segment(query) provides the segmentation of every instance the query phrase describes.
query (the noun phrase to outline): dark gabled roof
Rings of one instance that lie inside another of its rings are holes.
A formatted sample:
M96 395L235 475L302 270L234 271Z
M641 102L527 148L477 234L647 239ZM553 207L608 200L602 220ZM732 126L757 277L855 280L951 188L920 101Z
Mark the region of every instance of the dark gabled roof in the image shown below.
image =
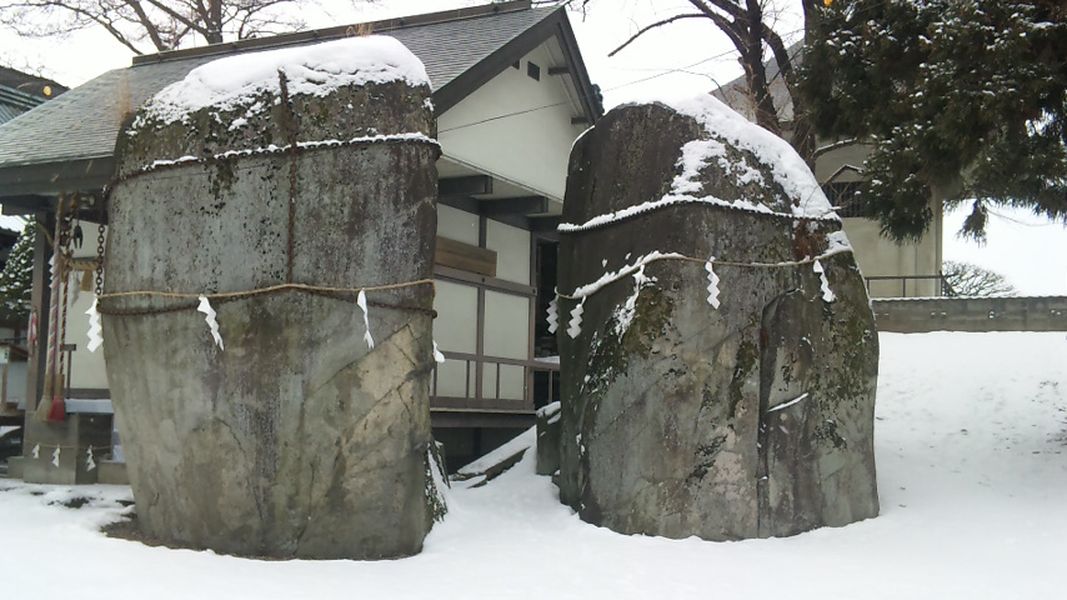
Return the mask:
M124 118L165 86L183 78L191 69L222 56L247 51L310 43L347 36L353 27L341 27L137 57L130 68L112 70L0 126L0 195L73 191L102 187L110 179L114 170L113 149ZM432 83L434 103L442 113L521 57L555 35L566 54L586 116L595 121L603 111L583 65L564 8L531 8L528 0L523 0L369 23L371 31L396 37L424 62Z
M8 67L0 66L0 123L7 122L39 105L45 101L66 91L68 88L48 79L13 69Z
M28 94L2 84L0 84L0 123L6 122L30 110L43 102L44 98Z
M41 100L45 100L56 96L68 90L68 88L50 79L21 71L8 67L0 66L0 85L37 98Z

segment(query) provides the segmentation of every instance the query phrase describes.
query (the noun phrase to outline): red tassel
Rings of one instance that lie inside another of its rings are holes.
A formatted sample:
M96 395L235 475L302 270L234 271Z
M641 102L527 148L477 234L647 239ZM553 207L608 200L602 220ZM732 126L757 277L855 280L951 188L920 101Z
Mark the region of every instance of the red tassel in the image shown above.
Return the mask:
M64 396L58 395L53 397L47 418L48 421L53 422L60 422L65 421L66 416Z

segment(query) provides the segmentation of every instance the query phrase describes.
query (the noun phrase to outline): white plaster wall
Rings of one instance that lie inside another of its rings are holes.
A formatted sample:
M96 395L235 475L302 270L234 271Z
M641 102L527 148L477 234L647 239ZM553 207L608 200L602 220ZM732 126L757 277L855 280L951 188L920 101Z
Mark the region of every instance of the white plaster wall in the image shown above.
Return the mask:
M529 357L529 320L530 302L529 298L493 291L485 291L485 319L484 350L486 355L491 356L523 360Z
M483 371L483 396L490 398L495 398L507 400L524 400L524 386L525 370L521 367L513 365L500 365L499 378L499 388L496 368L496 364L488 364Z
M27 362L23 361L13 362L3 365L2 373L6 379L4 383L5 387L5 392L4 401L24 408L26 403L27 366Z
M437 371L436 392L431 388L431 394L442 397L462 398L474 396L475 387L473 380L475 371L472 363L469 374L469 388L467 383L468 375L466 361L446 360L445 362L437 365Z
M897 243L882 236L878 221L860 218L844 218L844 227L855 252L856 259L864 276L925 276L938 274L941 270L942 254L942 211L941 202L931 202L931 209L935 217L929 231L916 243ZM822 183L828 182L841 165L846 164L861 167L869 151L868 145L853 144L826 153L817 160L815 172L817 179ZM907 281L906 296L940 296L940 284L934 280L918 281ZM901 281L870 282L871 297L896 297L902 294ZM853 170L845 170L835 178L835 182L861 181L861 175Z
M489 219L487 223L486 238L486 248L497 252L497 278L526 285L531 283L531 264L530 260L531 244L531 232Z
M437 235L450 239L472 245L477 246L479 242L479 216L446 205L438 204Z
M509 68L438 117L438 132L444 155L481 171L502 176L533 191L559 200L563 198L571 143L585 127L571 124L571 118L578 115L578 110L569 98L561 76L548 75L548 67L563 65L564 61L555 40L550 40L520 60L520 69ZM527 65L531 60L542 69L539 82L527 76ZM471 124L491 117L529 110L535 110L475 125Z
M473 354L476 350L476 337L475 326L477 315L477 291L474 287L437 279L435 283L436 292L434 307L438 314L433 326L433 336L441 349Z
M438 315L433 324L433 336L440 349L473 354L476 349L477 290L473 287L440 280L435 281L436 295L433 303ZM466 370L465 361L447 360L437 367L437 394L442 396L463 397L466 391ZM473 382L469 388L473 394Z
M76 349L72 352L70 364L71 388L108 389L108 384L104 359L103 346L94 352L87 351L89 319L86 313L96 297L93 292L80 291L82 272L74 272L70 274L69 293L71 302L68 308L66 343L76 345ZM96 224L82 223L85 240L83 247L74 251L75 258L91 258L96 256ZM106 343L107 335L105 330L104 337ZM87 273L83 276L95 277Z
M928 233L919 243L899 244L880 235L880 225L876 221L860 218L845 218L844 228L853 247L856 259L864 276L936 275L940 270L940 251L934 235ZM873 281L870 285L871 297L900 297L902 292L901 281ZM935 280L920 281L907 281L906 296L939 296L939 285Z
M531 308L531 302L529 298L492 291L485 291L485 316L484 347L485 355L523 360L529 358L529 312ZM497 386L497 376L496 365L488 364L483 372L483 393L505 399L522 399L524 395L524 368L512 365L504 365L500 366L499 390Z

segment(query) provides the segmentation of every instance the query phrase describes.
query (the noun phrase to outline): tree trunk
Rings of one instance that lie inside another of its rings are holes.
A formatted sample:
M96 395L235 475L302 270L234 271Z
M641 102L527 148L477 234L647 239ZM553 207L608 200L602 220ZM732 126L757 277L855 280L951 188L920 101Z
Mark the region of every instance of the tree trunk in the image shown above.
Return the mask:
M781 135L781 127L776 108L770 92L766 74L766 69L763 62L762 9L758 0L747 0L746 16L748 23L742 60L746 71L746 79L749 89L753 96L757 124L777 135Z
M205 38L208 43L223 43L223 28L222 5L222 0L209 0L209 10L208 21L206 24Z

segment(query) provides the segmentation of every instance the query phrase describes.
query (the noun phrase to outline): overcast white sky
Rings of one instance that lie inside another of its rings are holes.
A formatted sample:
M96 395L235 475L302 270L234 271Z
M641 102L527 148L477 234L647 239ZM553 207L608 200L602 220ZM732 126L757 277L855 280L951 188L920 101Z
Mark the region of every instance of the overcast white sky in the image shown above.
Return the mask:
M572 22L593 81L602 87L607 107L635 99L662 96L684 97L706 92L741 74L728 41L709 23L699 20L683 20L650 33L611 59L606 55L643 25L692 8L686 0L593 0L587 18L572 14ZM1067 294L1067 228L1036 219L1025 212L1003 210L990 218L988 243L984 246L956 238L963 214L948 215L945 221L944 258L973 262L1003 273L1023 294ZM107 70L129 65L131 53L101 30L81 32L63 40L26 41L5 30L0 33L0 63L17 68L40 68L48 76L68 86L79 85ZM300 11L309 27L322 27L484 3L488 0L380 0L370 5L359 0L321 0L316 7ZM792 8L795 3L784 0L777 28L790 43L799 37L800 19Z

